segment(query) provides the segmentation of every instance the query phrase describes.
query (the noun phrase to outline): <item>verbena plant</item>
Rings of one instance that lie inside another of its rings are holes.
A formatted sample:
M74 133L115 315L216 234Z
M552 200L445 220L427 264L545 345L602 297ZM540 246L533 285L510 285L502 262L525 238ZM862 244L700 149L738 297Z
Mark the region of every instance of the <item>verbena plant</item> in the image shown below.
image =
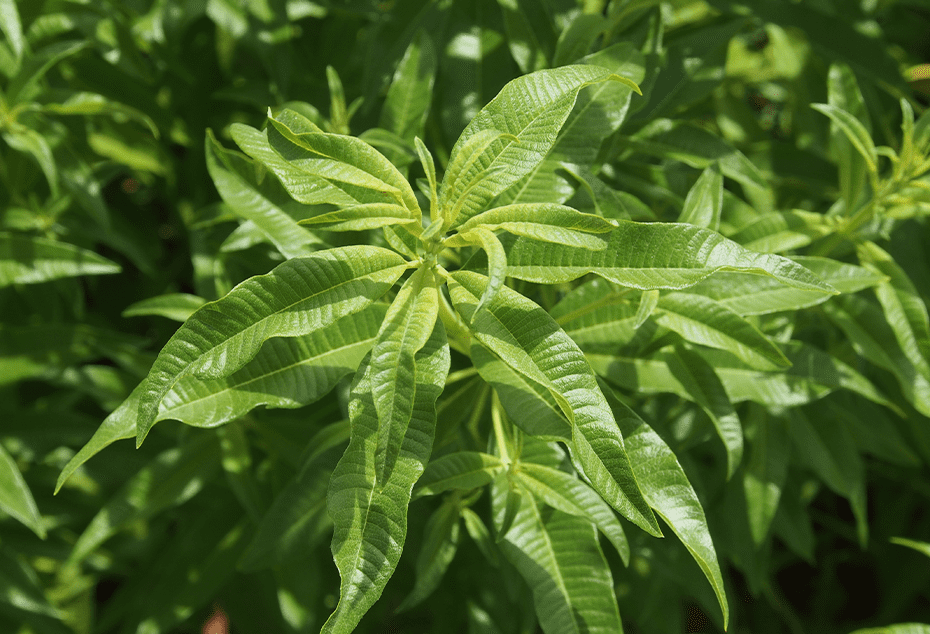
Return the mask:
M696 600L717 626L727 628L735 582L778 606L782 600L770 578L774 535L800 559L814 559L811 503L821 483L850 503L852 528L834 520L831 531L866 548L870 529L863 453L873 453L902 482L930 458L930 328L914 246L893 236L928 213L930 120L901 98L901 134L878 146L857 77L872 67L855 55L826 69L820 140L835 164L836 196L822 198L771 187L768 176L734 146L758 124L720 118L721 137L670 108L669 99L693 108L709 93L695 69L689 36L663 44L668 14L634 2L556 11L558 19L501 1L509 54L521 71L480 111L468 94L437 123L428 110L455 91L454 61L467 53L465 30L449 27L440 59L428 24L461 16L459 5L430 7L414 20L374 127L355 138L350 133L361 102L347 103L340 75L328 67L329 118L306 102L287 101L257 127L236 123L207 133L201 158L224 205L185 215L200 295L172 293L134 303L125 315L164 315L184 322L153 361L135 351L140 341L82 321L82 289L65 285L38 321L20 307L4 330L9 382L37 379L71 391L62 400L39 394L35 416L89 393L112 412L81 451L46 460L63 468L57 480L93 497L104 482L109 492L74 530L60 530L55 549L28 561L4 551L0 579L33 602L6 601L32 631L61 631L59 612L31 569L53 559L56 598L113 570L131 578L97 624L70 608L67 620L76 631L168 631L218 594L240 628L332 632L374 629L394 611L403 629L520 632L622 632L621 616L655 632L679 626L678 599ZM14 3L6 2L3 27L9 41L4 141L49 194L41 214L9 170L8 232L0 234L1 280L13 298L42 305L27 285L119 270L115 263L75 244L82 223L84 241L104 243L153 277L155 265L126 228L114 229L84 146L138 170L165 171L151 155L129 152L138 134L90 123L84 141L58 118L104 116L158 132L156 116L88 91L43 94L43 74L86 44L59 43L29 65ZM0 449L4 490L0 507L41 535L48 529L12 455L22 464L43 444L15 425L9 450ZM143 467L89 476L86 461L116 440L157 445ZM750 21L722 2L720 16L698 18L699 33L736 33ZM151 434L162 420L176 420L214 432ZM730 89L737 87L753 56L729 54ZM103 545L128 529L140 542L117 545L113 561ZM231 220L237 225L209 253L210 232ZM545 42L545 19L565 28L555 44ZM264 418L261 407L298 410L293 418ZM124 374L85 363L99 356L114 360ZM277 593L237 606L258 585ZM819 14L800 7L784 20L817 20ZM795 631L802 627L790 607L779 616ZM322 544L330 537L338 582ZM457 120L469 122L447 152ZM130 574L138 558L151 563L143 574ZM639 528L628 539L618 514ZM141 20L142 41L160 41ZM36 19L46 31L70 26ZM242 253L242 271L225 267ZM83 221L63 212L79 204Z

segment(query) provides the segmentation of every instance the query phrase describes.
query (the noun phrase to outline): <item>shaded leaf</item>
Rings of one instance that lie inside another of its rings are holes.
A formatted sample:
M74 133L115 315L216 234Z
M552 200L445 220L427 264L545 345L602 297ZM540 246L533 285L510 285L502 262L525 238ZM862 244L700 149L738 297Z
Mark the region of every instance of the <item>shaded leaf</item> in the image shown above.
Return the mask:
M119 265L91 251L66 243L33 236L0 232L0 287L16 284L32 284L60 278L80 276L118 273L121 269Z
M12 456L0 444L0 510L11 516L29 528L41 538L45 539L46 534L38 508L30 490Z

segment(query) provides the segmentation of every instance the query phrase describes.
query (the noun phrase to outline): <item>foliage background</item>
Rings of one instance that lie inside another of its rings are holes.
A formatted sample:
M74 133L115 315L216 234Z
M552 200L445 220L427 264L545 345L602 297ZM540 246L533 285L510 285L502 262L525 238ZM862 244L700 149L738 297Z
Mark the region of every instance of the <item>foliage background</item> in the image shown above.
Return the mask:
M921 115L929 88L914 67L930 61L930 11L918 0L700 2L461 0L394 2L279 0L0 1L0 133L0 258L0 427L4 491L32 491L0 500L9 517L0 518L0 630L12 632L195 632L218 600L237 632L316 632L338 599L339 577L330 557L325 512L273 553L248 554L262 516L294 478L319 481L300 469L308 442L345 408L346 386L305 409L256 409L235 423L212 431L163 422L139 450L122 441L76 471L57 496L51 496L60 471L147 372L157 352L200 301L220 298L241 280L270 270L282 256L220 199L208 172L204 144L208 128L228 148L230 123L264 126L266 109L295 103L334 132L360 134L405 168L414 162L412 135L420 134L442 165L463 127L511 78L575 60L590 49L624 40L645 54L645 78L622 127L601 147L599 206L627 209L636 220L676 221L701 171L717 158L727 179L719 231L755 251L824 255L856 263L854 248L820 220L841 201L874 194L844 136L809 104L831 103L854 111L877 145L901 150L901 97ZM804 341L853 367L876 386L882 398L868 400L841 382L799 385L793 398L748 399L737 405L747 441L741 468L728 480L724 450L703 410L669 391L615 385L674 450L703 503L725 577L733 632L841 632L924 619L930 612L929 538L930 411L907 390L909 366L896 355L897 331L868 349L835 314L816 306L757 319L774 341ZM440 586L424 603L404 613L395 611L416 582L418 546L439 500L420 499L411 507L408 549L384 595L362 622L360 631L446 631L450 620L467 632L536 630L530 594L512 568L489 569L476 543L464 536ZM672 535L661 542L633 530L629 568L606 547L627 632L718 632L723 624L712 589ZM882 203L883 214L857 230L882 244L908 280L920 324L930 292L927 178ZM398 138L370 131L390 124L384 108L398 66L415 40L423 43L428 113ZM24 249L51 262L35 280L14 267ZM844 310L882 311L871 288L850 296ZM321 469L332 468L344 448L344 436L322 444ZM814 436L779 437L772 421L798 420ZM775 492L764 509L753 507L752 486ZM110 514L89 540L86 530L102 507ZM571 203L588 212L596 206L581 188ZM140 303L170 293L188 294L162 306ZM696 132L685 142L669 133L686 122ZM74 245L84 250L60 256L53 245ZM918 360L930 344L917 329ZM889 319L878 318L875 332L886 336Z

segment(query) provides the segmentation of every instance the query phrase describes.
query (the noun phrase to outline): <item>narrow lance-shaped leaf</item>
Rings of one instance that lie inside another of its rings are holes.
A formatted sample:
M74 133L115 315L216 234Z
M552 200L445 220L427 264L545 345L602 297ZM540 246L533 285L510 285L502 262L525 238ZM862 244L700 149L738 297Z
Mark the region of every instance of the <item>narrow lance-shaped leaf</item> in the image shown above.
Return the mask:
M598 216L582 213L570 207L548 203L522 203L496 208L476 215L459 227L459 232L464 233L478 227L482 227L492 230L502 229L517 236L525 236L547 242L596 250L606 248L606 240L598 235L607 233L615 227L615 223Z
M595 491L577 477L560 470L530 462L522 461L514 477L530 492L540 500L551 507L568 514L583 518L596 525L615 547L625 565L629 564L630 550L623 528L614 512Z
M66 277L119 273L121 269L117 264L93 252L67 243L50 240L45 238L9 233L0 233L0 288L14 284L33 284Z
M718 271L739 271L770 276L791 287L835 294L835 290L799 264L778 255L754 253L712 231L690 225L671 223L641 223L619 220L619 225L606 235L606 248L596 251L563 245L555 245L527 238L517 238L508 250L508 276L539 283L559 283L571 281L591 272L618 284L643 290L660 289L680 290L691 286Z
M491 483L496 475L503 468L503 464L499 457L479 452L463 451L446 455L431 461L419 481L416 491L416 496L429 495L435 495L451 489L472 489L481 487Z
M576 65L541 71L511 81L467 126L452 149L447 173L443 180L440 193L440 206L443 211L459 208L459 212L448 217L452 227L478 213L499 193L531 171L545 156L554 143L558 132L572 108L579 90L585 86L602 81L615 80L635 87L635 83L604 68L594 66ZM471 139L486 130L494 130L517 138L517 143L500 138L486 145L476 154ZM458 168L465 163L469 164L467 169Z
M506 276L506 253L502 244L492 231L485 227L479 225L467 231L454 235L445 242L449 246L458 246L470 244L474 244L481 247L487 255L488 265L489 283L479 303L478 310L485 308L494 298L504 283Z
M647 290L642 292L641 298L635 315L633 327L637 329L644 324L646 320L650 317L657 306L660 298L660 290Z
M387 203L367 203L357 205L347 206L337 210L316 215L299 221L299 224L329 231L360 231L379 228L392 225L416 223L416 219L411 218L408 210L399 204Z
M429 109L436 69L436 57L433 44L428 34L421 31L411 42L397 68L381 113L380 126L395 133L401 138L409 141L416 135L421 134L426 115Z
M556 510L544 514L529 493L517 495L517 512L509 529L504 532L505 506L510 488L496 485L492 490L492 506L496 527L503 533L500 547L532 589L536 612L543 630L547 634L615 634L623 631L614 593L612 575L599 545L596 530L590 521Z
M623 438L613 421L612 414L583 353L542 308L513 290L503 287L486 311L476 312L478 300L487 284L487 278L471 272L459 271L451 275L449 287L456 309L471 326L473 336L515 370L550 389L566 415L572 422L572 438L573 458L603 498L631 521L652 534L659 535L657 523L643 498L624 446Z
M30 490L14 460L0 444L0 510L8 514L28 527L44 540L46 534L38 508Z
M790 448L784 420L773 417L761 409L758 412L755 436L751 447L750 458L743 477L743 484L750 530L754 542L758 546L763 543L779 506L782 491L787 475Z
M458 500L448 499L432 514L425 527L420 551L416 561L416 581L413 589L396 610L400 611L407 610L422 602L436 589L456 553L460 532L460 512Z
M441 323L437 322L431 338L416 356L416 383L413 413L394 469L385 483L375 483L375 457L378 441L378 420L371 392L369 363L363 361L350 392L349 412L352 428L350 443L332 476L328 497L328 508L335 525L331 550L341 576L340 600L335 610L323 626L323 634L349 634L382 593L400 558L406 536L407 510L413 485L422 473L431 452L436 420L435 402L443 388L450 364L449 350Z
M183 293L171 293L153 297L133 303L124 310L121 315L125 317L157 315L180 322L184 322L198 309L207 302L199 296Z
M828 117L836 124L866 161L867 167L873 174L878 172L878 159L874 143L870 135L861 122L849 113L842 109L830 104L810 104L812 108Z
M378 417L379 430L376 457L376 480L380 485L387 481L397 459L413 410L416 384L415 355L429 340L438 316L438 288L432 267L420 266L404 284L388 310L372 350L370 380L373 400Z
M430 216L431 222L435 222L439 221L438 183L435 162L432 155L419 137L415 137L414 142L415 148L428 181L430 194Z
M716 595L723 614L724 629L727 625L729 612L721 572L702 506L674 453L650 427L614 395L609 388L605 388L605 393L629 448L629 452L637 477L642 483L642 489L650 505L672 529L688 550L706 576Z
M709 416L725 448L727 456L727 480L731 477L742 460L743 450L743 436L741 422L719 378L710 364L698 354L684 346L677 346L674 355L669 356L669 367L673 375L680 381L691 397Z
M252 221L285 257L295 257L309 253L308 245L321 242L320 240L298 225L296 221L266 197L262 193L245 175L250 171L255 174L255 167L250 160L222 147L213 135L212 131L207 129L205 147L207 166L211 177L223 199L236 214L245 219Z
M723 202L723 179L718 162L714 162L704 170L686 197L685 204L679 217L678 222L690 224L718 231Z
M244 281L223 298L200 309L185 323L163 348L143 383L137 427L137 442L141 443L154 423L160 402L182 375L190 371L214 378L230 374L253 358L265 340L272 337L304 335L327 326L343 316L357 312L379 297L394 284L407 267L403 258L390 250L369 246L351 246L333 249L286 261L267 274Z

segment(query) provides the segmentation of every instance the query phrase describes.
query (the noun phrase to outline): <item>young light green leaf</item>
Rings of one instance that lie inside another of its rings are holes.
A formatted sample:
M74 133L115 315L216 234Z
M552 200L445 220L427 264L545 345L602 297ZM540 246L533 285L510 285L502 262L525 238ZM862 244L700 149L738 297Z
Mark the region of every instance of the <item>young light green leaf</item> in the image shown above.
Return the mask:
M128 317L158 315L180 322L184 322L198 309L207 302L199 296L183 293L170 293L138 301L124 309L121 316Z
M486 252L488 264L489 283L478 305L478 311L483 310L494 298L504 283L506 275L506 253L503 246L495 234L486 227L478 225L467 231L461 232L453 236L446 241L447 246L456 246L474 244L479 246Z
M298 224L330 231L360 231L379 228L392 225L416 223L418 219L412 218L410 212L403 206L392 203L367 203L357 205L347 206L337 210L320 214L300 220Z
M770 416L767 412L760 410L753 410L757 413L755 435L751 446L749 460L743 475L743 484L750 530L754 542L758 547L763 543L777 511L787 473L790 455L789 439L785 429L786 421Z
M435 495L451 489L472 489L481 487L491 483L495 475L504 467L499 457L479 452L461 451L443 456L430 462L417 484L414 496Z
M641 419L615 396L608 387L604 391L618 425L626 440L636 476L650 505L672 529L698 564L713 588L723 614L724 630L727 626L729 611L722 578L717 558L702 506L675 455L660 437Z
M0 232L0 288L14 284L33 284L66 277L119 273L121 269L119 265L91 251L66 243L39 237L12 233Z
M431 154L423 142L419 137L414 137L414 145L424 171L426 175L429 186L430 200L430 220L434 223L440 221L438 191L438 183L435 162ZM424 236L424 240L429 239Z
M641 298L634 319L633 328L638 329L653 313L658 304L660 297L660 291L656 290L647 290L642 292Z
M889 539L891 543L911 548L929 557L930 557L930 543L899 537L893 537Z
M550 633L593 634L612 634L622 631L610 570L598 543L597 532L590 521L556 510L544 516L530 495L520 495L518 510L511 526L503 535L500 546L504 553L532 589L536 612L543 630ZM498 486L494 488L492 506L499 531L503 530L500 519L509 487Z
M17 59L21 58L24 52L25 40L23 36L22 26L16 4L15 0L0 0L0 29L6 37Z
M577 65L541 71L511 81L467 126L451 151L448 169L441 186L440 207L453 227L481 211L498 194L527 174L544 158L554 143L558 132L572 108L578 93L584 86L612 79L635 87L634 82L597 66ZM515 142L499 138L475 146L473 138L489 130L517 138Z
M77 540L68 558L68 565L81 562L105 541L123 527L135 520L147 518L166 508L184 503L198 493L207 481L220 468L220 452L216 437L209 434L201 434L192 442L182 447L163 452L137 472L97 513Z
M718 163L713 161L702 173L690 190L685 200L685 204L678 219L679 223L687 223L717 231L719 229L720 219L723 202L723 177Z
M409 141L422 133L426 115L429 110L436 70L436 56L431 38L426 32L421 31L412 40L396 70L380 115L380 127L394 132L402 139Z
M743 450L743 435L741 422L719 378L710 364L698 354L684 346L677 346L674 354L667 357L670 371L689 394L691 399L701 407L711 420L725 448L727 456L727 480L731 477L742 460Z
M153 120L143 112L137 109L109 99L99 94L88 92L77 92L70 95L64 102L43 105L41 109L55 114L84 116L89 115L108 115L120 119L131 119L144 124L156 139L160 136L159 129Z
M399 561L406 535L407 511L413 486L422 473L431 452L436 420L435 402L443 388L450 364L449 349L442 324L438 322L431 338L416 356L416 381L413 412L395 467L386 482L376 483L375 456L378 443L378 418L373 400L370 381L371 367L364 361L351 388L349 409L352 431L350 443L331 478L328 499L328 508L335 525L331 551L342 576L339 603L322 628L323 634L349 634L380 595Z
M406 179L389 160L371 146L356 137L325 133L305 133L297 134L276 118L270 118L267 131L269 144L289 163L303 171L323 179L337 187L343 184L368 192L368 198L359 202L393 202L401 204L413 213L420 213L414 192Z
M858 119L847 111L830 104L811 104L811 108L829 117L831 121L835 123L864 159L870 172L877 175L878 167L878 157L874 143L868 131Z
M294 219L283 211L263 194L254 181L255 167L252 161L222 147L208 128L206 136L205 149L208 170L221 196L228 206L240 217L253 222L272 244L286 257L290 258L308 254L312 250L307 247L321 242L317 237L300 227ZM254 176L248 177L249 171Z
M834 121L831 125L830 145L839 169L839 184L847 215L855 213L866 179L867 164L864 158L855 148L839 125ZM832 63L828 75L828 103L832 106L848 113L861 122L867 132L871 132L867 108L855 75L851 68L843 63Z
M487 278L471 272L459 271L450 275L449 286L455 308L470 325L474 337L500 357L511 368L548 388L572 424L573 458L598 492L612 506L633 522L651 534L659 534L656 520L645 504L624 448L623 438L612 422L611 413L597 384L596 379L582 352L541 307L507 287L503 287L485 311L476 312L478 300L487 285Z
M594 524L613 544L625 565L629 564L630 551L628 542L622 527L614 512L593 489L578 478L563 471L531 462L520 462L515 477L525 489L547 505L562 512L585 519Z
M0 444L0 510L11 516L35 532L41 539L45 539L46 534L38 508L30 490L12 456Z
M831 218L823 214L800 210L769 212L759 216L728 237L750 250L766 253L783 253L806 246L818 238L828 235L834 231Z
M397 608L399 613L419 604L436 589L455 555L458 546L460 531L459 517L460 511L458 502L450 499L445 501L431 516L426 524L420 550L416 562L416 579L414 587Z
M752 324L734 312L711 299L689 293L678 292L661 295L658 306L659 310L654 318L660 325L678 333L687 341L731 352L751 367L763 370L772 370L788 367L788 360L775 344Z
M712 231L690 225L671 223L641 223L619 220L619 226L606 235L607 245L604 250L596 251L548 243L519 237L508 250L508 276L539 283L559 283L571 281L589 273L594 273L618 284L643 290L660 289L679 290L693 285L718 271L737 271L772 276L788 286L825 293L835 293L834 289L803 267L792 261L776 255L754 253Z
M390 250L367 246L351 246L337 248L286 261L267 274L244 281L223 298L202 307L183 325L162 350L142 384L137 439L140 444L154 423L161 401L182 375L190 371L205 377L217 378L231 374L253 358L265 340L272 337L303 335L325 327L343 316L359 311L386 292L407 268L404 259Z
M523 203L500 207L475 215L459 227L459 233L465 233L478 227L483 227L490 230L502 229L515 235L528 237L547 242L595 250L600 250L606 247L606 241L597 234L609 233L616 225L598 216L583 213L566 206L548 203Z
M371 369L369 379L379 427L376 461L376 482L380 485L387 482L400 452L414 406L416 381L415 354L428 342L438 317L438 288L434 269L421 265L403 285L387 312L373 347L370 362Z
M348 135L350 132L349 123L350 115L347 108L343 86L337 71L331 65L327 65L326 69L326 74L330 95L330 118L329 125L332 132L342 135Z

